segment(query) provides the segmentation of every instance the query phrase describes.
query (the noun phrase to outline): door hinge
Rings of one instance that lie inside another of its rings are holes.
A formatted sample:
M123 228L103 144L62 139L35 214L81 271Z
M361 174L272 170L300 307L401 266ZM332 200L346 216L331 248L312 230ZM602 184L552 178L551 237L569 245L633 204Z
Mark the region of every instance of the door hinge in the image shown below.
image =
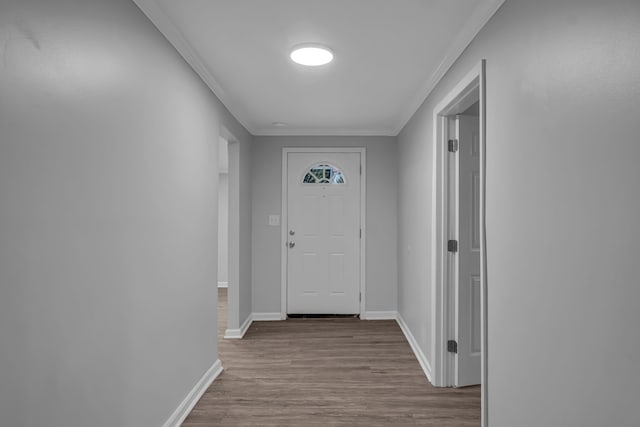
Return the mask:
M362 229L360 229L360 240L362 237Z
M451 139L449 140L448 141L448 151L453 153L458 151L458 140L456 139Z
M362 175L362 164L360 164L360 175Z
M359 296L359 302L363 301L362 300L362 296L360 291Z
M448 247L448 252L457 252L458 250L458 241L456 240L449 240L448 242L447 249Z
M457 355L458 350L458 346L457 341L453 340L448 340L447 345L447 351L451 353L456 353Z

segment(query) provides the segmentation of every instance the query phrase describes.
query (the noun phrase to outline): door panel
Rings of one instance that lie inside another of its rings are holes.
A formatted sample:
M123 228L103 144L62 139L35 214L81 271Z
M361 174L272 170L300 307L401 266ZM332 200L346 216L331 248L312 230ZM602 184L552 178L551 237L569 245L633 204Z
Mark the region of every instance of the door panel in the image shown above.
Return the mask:
M481 285L480 276L474 276L471 277L470 290L470 305L469 309L471 312L471 329L472 335L470 340L471 348L470 350L473 354L481 352L481 314L480 310L481 306Z
M479 121L477 116L458 115L456 121L456 130L459 146L457 172L457 233L459 244L455 294L456 298L456 339L458 343L458 352L455 358L455 374L454 385L461 386L479 384L481 380L481 332L480 243L480 188Z
M287 153L287 225L288 246L287 253L287 314L359 314L360 271L360 153ZM340 178L333 172L340 172Z

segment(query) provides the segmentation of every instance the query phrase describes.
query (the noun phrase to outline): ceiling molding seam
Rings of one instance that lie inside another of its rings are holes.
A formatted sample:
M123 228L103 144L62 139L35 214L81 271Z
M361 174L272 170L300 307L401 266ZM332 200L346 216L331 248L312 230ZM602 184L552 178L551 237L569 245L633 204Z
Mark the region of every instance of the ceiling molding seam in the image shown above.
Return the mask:
M258 128L254 134L254 136L393 136L397 136L392 131L384 129L377 129L361 130L363 129L350 130L342 128L315 128L294 128L280 129Z
M241 114L240 110L235 104L230 105L229 100L225 99L225 92L201 58L194 50L162 7L154 0L132 0L138 7L148 18L160 32L173 46L188 64L200 77L203 81L218 98L240 124L251 134L255 134L242 117L248 116Z
M256 129L248 125L243 109L225 97L225 92L203 61L156 0L132 0L151 21L199 76L235 118L253 135L262 135L266 136L279 135L307 135L311 136L322 135L396 136L399 134L435 88L442 78L499 8L506 0L493 0L488 7L475 12L463 27L463 30L450 47L436 70L421 88L416 91L417 95L404 113L399 114L400 120L397 126L389 130L361 130L299 129L293 128L285 130L263 129Z
M420 94L404 113L400 115L401 119L399 124L393 131L393 135L397 136L403 129L409 121L418 110L450 68L474 39L480 31L503 4L507 0L493 0L490 6L474 13L464 26L462 31L447 51L443 60L435 71L427 81L425 85L421 88L416 93Z

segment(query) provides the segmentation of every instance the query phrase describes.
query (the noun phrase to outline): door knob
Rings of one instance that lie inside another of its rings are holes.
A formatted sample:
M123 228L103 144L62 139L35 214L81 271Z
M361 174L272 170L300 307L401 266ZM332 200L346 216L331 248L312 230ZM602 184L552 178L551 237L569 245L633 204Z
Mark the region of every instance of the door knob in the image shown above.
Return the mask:
M293 241L289 241L288 246L290 247L288 248L293 248L295 246L295 242Z

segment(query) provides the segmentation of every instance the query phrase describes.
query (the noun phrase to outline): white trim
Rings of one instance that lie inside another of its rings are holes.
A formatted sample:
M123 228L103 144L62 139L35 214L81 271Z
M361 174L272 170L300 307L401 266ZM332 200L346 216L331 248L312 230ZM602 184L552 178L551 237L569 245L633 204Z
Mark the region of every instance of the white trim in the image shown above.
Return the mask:
M261 128L252 129L251 133L256 136L324 136L328 135L335 136L397 136L396 128L378 128L358 129L336 128L301 128L293 127L281 128L259 127Z
M229 283L227 282L218 282L217 285L218 288L228 288Z
M283 148L282 157L282 165L281 186L282 184L281 197L282 202L281 209L281 299L281 304L280 308L281 314L281 319L287 319L287 270L288 272L287 263L288 254L287 247L287 236L288 216L288 202L287 191L288 187L287 183L288 171L288 152L286 148Z
M280 312L265 312L263 313L253 313L252 316L252 320L255 321L276 321L285 320Z
M480 153L480 235L481 295L481 343L482 349L481 360L481 423L482 427L489 427L488 406L488 303L487 297L488 291L486 229L486 112L486 61L482 59L479 80L479 99L480 119L479 123Z
M279 321L283 320L281 313L277 312L266 312L262 313L251 313L245 320L239 329L226 329L224 337L226 339L242 339L253 322L266 321Z
M163 425L163 427L179 427L184 421L202 396L217 377L223 372L223 367L219 358L205 373L195 385L168 419Z
M235 118L253 135L279 135L311 136L318 135L397 136L454 63L504 2L506 0L485 0L486 6L478 8L468 20L460 26L461 32L446 51L443 59L438 67L415 93L413 101L407 103L407 108L399 114L400 119L396 125L387 128L351 129L338 128L334 129L321 129L293 128L281 129L263 128L252 125L250 115L240 104L227 95L198 53L191 46L157 0L134 0L135 4L139 7L165 37L176 49Z
M223 89L200 56L186 39L178 27L172 20L157 0L133 0L134 2L164 36L211 90L239 123L252 134L252 126L248 125L249 116L243 107L228 97Z
M488 0L486 6L478 9L471 17L468 21L460 26L461 31L458 36L452 44L447 50L443 59L439 66L422 87L415 91L416 95L413 102L408 104L407 109L400 114L401 119L398 125L393 130L392 135L398 135L435 88L440 81L477 35L480 31L503 4L505 0Z
M360 293L361 297L359 314L366 313L366 235L366 147L283 147L282 156L282 184L281 229L281 319L287 319L287 261L288 257L287 244L288 239L287 234L287 224L288 218L287 214L288 200L287 188L288 166L288 153L360 153L362 171L360 179L361 186L360 197L361 204L360 209L360 226L362 230L362 236L360 240Z
M227 139L228 161L229 170L228 179L228 258L227 327L233 330L240 329L240 287L241 249L240 234L241 225L240 212L240 202L241 198L240 185L240 160L241 144L226 127L221 126L220 132L221 138Z
M411 332L408 326L400 313L397 313L397 322L404 335L412 349L425 375L429 381L433 384L433 379L432 368L426 356L420 347L417 341Z
M448 129L447 115L462 107L465 100L472 91L478 90L480 107L480 183L481 193L480 202L481 312L482 371L481 380L481 390L482 426L489 426L488 419L487 333L488 329L487 316L486 234L486 123L485 60L481 60L437 105L433 111L433 177L432 200L433 212L431 228L432 232L432 296L432 353L435 359L434 370L434 386L449 386L453 384L452 370L453 358L447 351L446 343L451 327L452 309L450 305L448 252L445 243L449 236L447 192L448 184L448 166L446 145Z
M397 311L367 311L359 317L363 320L397 320Z
M253 314L249 314L249 315L242 324L239 329L225 329L224 339L239 339L243 338L253 321Z
M447 368L451 361L451 356L447 351L445 343L448 338L448 319L443 318L448 311L448 296L446 283L448 283L448 255L445 242L448 238L449 228L447 212L447 201L448 169L446 143L448 131L446 115L454 107L462 96L477 87L482 67L482 63L474 67L437 105L433 111L433 180L432 205L435 213L432 217L432 269L432 340L431 345L434 358L434 386L452 386L451 380Z

